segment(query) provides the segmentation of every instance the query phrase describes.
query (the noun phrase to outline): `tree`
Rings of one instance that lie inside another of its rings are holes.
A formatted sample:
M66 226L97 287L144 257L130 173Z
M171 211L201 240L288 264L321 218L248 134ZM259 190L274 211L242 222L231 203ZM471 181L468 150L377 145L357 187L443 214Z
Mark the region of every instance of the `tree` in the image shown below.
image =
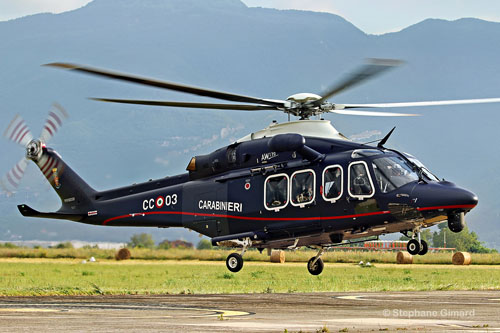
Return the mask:
M74 247L72 243L70 242L63 242L65 243L61 243L57 244L55 248L60 249L73 249Z
M444 240L446 236L446 247L456 248L456 250L461 251L465 251L473 253L488 253L495 252L496 250L485 247L483 243L478 240L478 235L474 232L470 232L467 226L461 232L457 233L452 232L446 227L441 227L439 232L433 232L432 242L434 247L444 247Z
M148 248L152 249L155 245L154 240L153 240L151 235L146 233L143 233L139 234L135 234L131 237L130 241L127 245L127 246L137 248Z
M190 249L194 247L192 243L182 240L176 240L171 242L170 243L171 247L174 248L179 248Z
M158 249L160 249L167 250L171 248L171 244L168 240L164 240L158 244Z
M213 247L211 241L210 241L207 239L201 239L197 245L197 249L199 250L208 249L212 249Z

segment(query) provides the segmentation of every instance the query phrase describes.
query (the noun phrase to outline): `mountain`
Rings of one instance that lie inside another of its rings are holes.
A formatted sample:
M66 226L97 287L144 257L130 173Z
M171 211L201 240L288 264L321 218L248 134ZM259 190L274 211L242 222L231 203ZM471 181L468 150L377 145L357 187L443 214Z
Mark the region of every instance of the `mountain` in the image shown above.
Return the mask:
M58 100L72 116L50 144L78 172L95 188L104 189L183 172L191 156L208 152L268 125L273 120L286 121L286 114L266 112L179 110L108 104L90 101L85 97L102 97L204 101L208 99L54 70L39 65L59 61L79 63L208 88L260 97L282 99L296 92L321 93L368 57L402 58L407 64L377 79L345 92L334 100L339 103L365 103L496 97L500 95L500 66L496 60L500 50L500 24L472 19L452 21L426 20L401 31L378 36L366 34L344 19L336 15L304 11L249 8L238 0L145 0L95 0L83 8L60 14L40 14L0 23L0 72L1 128L5 128L16 112L22 114L36 135L43 123L51 103ZM499 105L485 105L436 107L404 110L423 114L423 117L398 119L325 115L347 136L365 132L385 134L392 126L398 126L388 144L419 157L436 174L474 191L480 197L480 204L468 217L469 227L491 246L500 247L500 231L496 226L500 218L500 209L496 202L496 190L500 185L497 128L500 118ZM26 239L71 239L84 237L88 240L124 241L136 230L83 226L68 223L25 219L19 216L14 204L25 202L36 208L56 209L59 199L31 165L16 198L1 198L0 240L16 235ZM22 155L20 148L4 141L0 173L5 173ZM158 239L183 237L192 241L196 235L185 231L144 229Z

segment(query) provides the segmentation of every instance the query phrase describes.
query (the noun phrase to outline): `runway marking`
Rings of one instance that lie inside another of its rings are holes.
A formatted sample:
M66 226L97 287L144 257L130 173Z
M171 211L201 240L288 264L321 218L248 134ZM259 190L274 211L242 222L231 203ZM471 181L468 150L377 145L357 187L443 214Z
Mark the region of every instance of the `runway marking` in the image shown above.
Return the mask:
M409 300L403 299L387 299L390 297L400 297L405 295L385 295L386 299L375 298L371 298L370 295L356 295L354 296L351 295L347 296L334 296L333 298L348 300L367 301L389 302L410 303L415 303L438 304L448 304L471 305L480 305L489 304L496 305L499 303L475 302L468 302L470 303L447 301L434 301L423 299L425 300L413 299ZM500 301L500 299L486 299L489 301Z
M54 309L38 308L0 308L0 312L48 312L52 313L57 312L67 312L67 310Z
M226 310L212 309L185 308L185 310L194 310L201 311L216 312L213 314L207 315L193 316L189 316L193 318L196 317L217 317L222 315L222 317L230 317L245 316L253 314L253 313L241 311Z
M334 298L349 300L367 300L365 299L361 298L365 296L338 296Z
M197 311L198 312L210 312L209 314L193 315L185 315L185 317L195 318L210 317L216 317L220 316L225 317L234 317L251 315L255 314L250 312L233 310L213 309L190 307L164 306L132 305L108 304L89 304L67 303L53 303L46 304L42 303L34 304L30 304L29 307L11 308L9 304L3 303L5 304L0 304L0 312L66 312L70 310L66 309L55 309L57 307L80 308L89 308L113 310L144 310L144 309L157 311L172 310ZM160 317L167 317L171 318L175 316L166 315ZM54 309L48 308L49 307L53 307ZM3 308L2 306L7 306Z

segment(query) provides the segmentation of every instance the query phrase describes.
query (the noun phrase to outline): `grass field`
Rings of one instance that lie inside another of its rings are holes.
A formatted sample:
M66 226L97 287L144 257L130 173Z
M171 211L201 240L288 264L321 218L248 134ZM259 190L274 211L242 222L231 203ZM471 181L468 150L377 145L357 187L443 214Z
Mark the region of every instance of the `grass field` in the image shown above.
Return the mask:
M138 260L130 261L98 260L98 262L82 264L81 260L69 259L12 259L0 259L0 296L27 295L88 295L111 294L192 294L217 293L281 293L335 291L403 291L428 290L477 290L500 289L500 266L482 265L469 266L376 264L372 267L363 267L353 264L327 264L321 276L313 276L308 273L304 263L275 264L258 262L246 262L243 270L235 274L228 272L224 262L204 261L152 261Z
M0 258L46 258L87 259L93 256L98 259L114 259L116 251L90 248L81 248L77 249L71 248L64 249L50 248L41 248L37 249L29 248L4 248L0 247ZM132 260L192 260L215 261L223 262L230 253L236 251L232 250L209 250L181 249L177 248L168 250L152 249L131 249L132 256ZM336 250L326 252L322 258L325 262L346 263L357 263L360 261L376 263L396 263L396 252L372 251L346 251ZM452 253L448 252L441 252L439 253L429 253L424 256L414 256L414 264L451 264ZM500 265L500 253L480 254L475 252L472 256L472 264L489 265ZM307 262L312 256L316 255L316 251L302 249L295 251L286 251L286 262ZM251 261L268 262L269 258L265 252L261 254L257 250L246 251L244 258L246 262Z

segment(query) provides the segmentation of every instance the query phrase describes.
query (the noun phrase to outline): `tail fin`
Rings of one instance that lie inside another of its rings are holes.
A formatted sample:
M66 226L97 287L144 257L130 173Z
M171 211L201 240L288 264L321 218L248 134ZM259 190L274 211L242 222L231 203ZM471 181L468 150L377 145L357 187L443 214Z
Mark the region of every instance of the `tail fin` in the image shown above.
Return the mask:
M50 148L43 147L40 155L33 159L62 201L62 206L57 213L66 214L83 214L87 215L87 212L92 210L93 202L93 197L97 191L92 188L75 172L65 163L57 152Z

